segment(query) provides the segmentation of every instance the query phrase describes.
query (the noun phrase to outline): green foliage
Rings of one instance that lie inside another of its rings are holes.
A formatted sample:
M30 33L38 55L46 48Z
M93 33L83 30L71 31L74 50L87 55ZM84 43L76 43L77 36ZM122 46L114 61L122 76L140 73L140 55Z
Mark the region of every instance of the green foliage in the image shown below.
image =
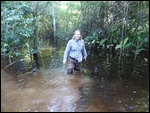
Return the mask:
M142 39L139 35L137 39L137 44L133 44L133 45L136 49L133 51L135 54L139 54L142 50L143 51L147 49L143 48L143 45L148 42L148 37L143 38Z
M80 29L83 33L83 39L85 39L86 45L94 48L99 49L107 47L111 44L118 45L115 47L116 51L123 48L124 52L129 51L130 54L134 51L135 54L139 56L142 51L147 51L149 47L148 39L149 35L149 1L119 1L121 2L115 1L88 1L90 2L82 1L55 1L54 5L56 16L56 35L58 42L66 41L72 37L73 33L76 29ZM54 40L53 37L52 1L39 1L39 3L37 11L37 15L34 19L34 9L31 5L32 1L2 1L1 4L1 52L3 53L7 51L14 50L19 53L19 51L15 50L16 46L18 50L20 50L19 44L23 46L21 47L26 47L26 42L31 42L31 50L33 43L34 33L35 27L33 24L34 20L37 20L38 30L38 34L40 41L50 42ZM44 43L38 42L42 44Z
M97 48L95 49L100 49L102 47L104 49L106 45L105 44L108 40L108 38L106 38L100 39L102 38L98 35L103 32L101 31L97 32L99 33L96 32L92 33L92 34L87 36L85 39L85 44L90 47Z
M25 42L26 44L27 38L34 36L33 35L33 30L32 23L34 19L32 15L32 9L27 2L17 2L13 1L15 2L9 2L11 3L5 2L3 3L1 13L2 21L1 19L2 27L2 33L1 31L2 38L1 40L3 44L1 46L1 53L5 53L7 51L11 53L16 52L13 54L16 58L17 57L21 55L21 49L25 47ZM7 44L7 49L6 47ZM9 53L8 56L10 55ZM14 52L11 52L12 51Z
M88 46L93 46L94 47L96 43L99 43L98 38L98 34L96 33L92 33L92 34L86 37L85 40L85 44Z
M102 39L99 43L99 48L101 45L104 49L105 45L105 42L109 39L106 38Z
M125 49L131 46L132 44L132 42L127 43L127 41L130 39L128 37L124 39L124 41L119 44L115 47L116 51L118 49Z

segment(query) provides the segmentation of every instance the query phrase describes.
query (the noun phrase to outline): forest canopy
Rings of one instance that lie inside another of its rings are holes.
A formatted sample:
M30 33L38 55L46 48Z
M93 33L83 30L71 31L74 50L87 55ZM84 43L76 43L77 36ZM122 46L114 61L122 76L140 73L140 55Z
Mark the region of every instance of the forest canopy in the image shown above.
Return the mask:
M125 54L124 55L133 57L135 61L142 53L147 59L149 52L149 1L87 1L26 1L1 1L1 57L4 58L8 58L10 62L15 59L22 58L26 55L30 55L38 52L40 47L44 45L57 46L64 46L69 39L72 38L73 33L76 29L80 29L82 33L82 36L85 41L87 47L98 51L101 50L106 50L113 47L115 52L119 55ZM24 49L26 51L24 54Z

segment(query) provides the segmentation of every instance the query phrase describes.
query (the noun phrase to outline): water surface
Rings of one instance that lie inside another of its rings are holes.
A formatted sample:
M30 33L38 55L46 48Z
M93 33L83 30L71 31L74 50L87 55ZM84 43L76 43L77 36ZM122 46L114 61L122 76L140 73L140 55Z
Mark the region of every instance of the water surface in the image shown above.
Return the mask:
M7 73L1 69L1 111L4 112L41 112L78 112L123 112L149 112L149 67L148 63L139 61L135 63L131 60L126 60L123 62L118 63L118 58L116 57L112 58L108 55L97 55L94 53L90 53L87 61L82 64L81 68L81 72L76 72L71 76L66 74L67 69L67 65L63 66L62 63L62 59L63 51L48 52L44 51L45 52L41 55L42 67L38 71L37 75L35 76L31 73L26 73L21 75L17 78L12 77Z

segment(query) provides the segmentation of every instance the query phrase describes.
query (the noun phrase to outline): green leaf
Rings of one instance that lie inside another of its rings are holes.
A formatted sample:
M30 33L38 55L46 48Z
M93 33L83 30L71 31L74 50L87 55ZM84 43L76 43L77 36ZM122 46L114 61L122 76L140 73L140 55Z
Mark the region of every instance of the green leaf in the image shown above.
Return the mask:
M148 42L149 38L148 40L148 37L145 37L144 40L144 42Z
M95 43L95 39L94 41L93 39L92 44Z
M141 49L137 49L137 53L138 51L139 53L144 50L147 50L143 48L139 48Z
M126 48L132 45L132 42L130 42L127 44L126 45L124 48Z
M123 41L123 46L126 44L129 38L127 38L129 37L125 38L124 43Z
M122 47L123 46L119 44L119 45L116 46L115 49L116 50Z

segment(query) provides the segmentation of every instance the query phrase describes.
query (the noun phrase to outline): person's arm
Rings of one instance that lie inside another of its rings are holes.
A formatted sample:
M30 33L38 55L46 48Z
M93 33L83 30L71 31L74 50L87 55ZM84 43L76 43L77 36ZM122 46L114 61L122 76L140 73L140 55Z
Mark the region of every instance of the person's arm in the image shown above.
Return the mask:
M72 42L70 40L67 44L64 54L63 60L63 64L65 64L67 60L68 55L70 51L71 45L70 43Z
M87 58L87 52L85 46L84 39L83 41L83 55L85 62Z

